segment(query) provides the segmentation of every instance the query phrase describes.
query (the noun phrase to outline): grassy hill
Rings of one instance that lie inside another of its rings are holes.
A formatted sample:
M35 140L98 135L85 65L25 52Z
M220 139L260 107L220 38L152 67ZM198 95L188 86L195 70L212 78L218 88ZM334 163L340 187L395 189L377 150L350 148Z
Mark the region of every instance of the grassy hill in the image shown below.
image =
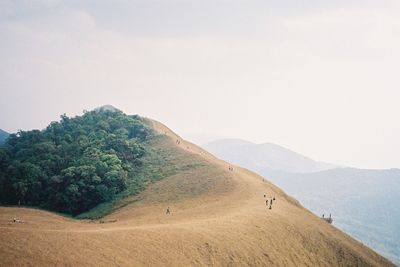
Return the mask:
M104 266L307 266L395 266L373 251L309 212L278 188L250 171L232 165L217 158L200 148L182 139L165 126L155 121L145 120L145 124L154 131L154 139L145 144L151 148L146 163L146 155L142 158L143 166L150 166L147 173L152 179L140 193L122 198L105 209L112 212L98 220L75 220L44 211L24 208L0 208L0 266L44 266L67 265ZM276 199L270 210L264 202L272 197ZM12 218L17 218L21 222L13 223ZM170 214L165 213L169 206Z
M71 118L63 115L60 122L53 122L45 130L22 131L12 135L0 150L0 203L8 205L20 205L38 207L63 213L83 218L97 218L105 215L115 209L129 203L128 197L136 195L145 189L147 185L177 172L201 166L201 162L195 162L190 158L185 156L173 146L166 146L167 142L166 137L154 134L152 129L146 125L146 120L138 116L129 116L110 106L105 106L86 113L82 116Z

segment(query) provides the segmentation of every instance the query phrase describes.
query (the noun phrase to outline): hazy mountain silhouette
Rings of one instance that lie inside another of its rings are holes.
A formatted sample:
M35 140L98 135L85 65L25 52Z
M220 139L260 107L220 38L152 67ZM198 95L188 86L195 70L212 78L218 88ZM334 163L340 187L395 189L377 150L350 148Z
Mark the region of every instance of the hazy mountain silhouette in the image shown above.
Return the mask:
M217 156L222 158L230 162L252 170L261 173L273 171L284 171L294 173L298 173L317 172L338 167L339 166L323 162L319 162L278 145L270 143L256 144L244 140L236 139L220 139L204 145L206 149Z
M9 135L9 133L1 129L0 130L0 143L3 143L5 140Z

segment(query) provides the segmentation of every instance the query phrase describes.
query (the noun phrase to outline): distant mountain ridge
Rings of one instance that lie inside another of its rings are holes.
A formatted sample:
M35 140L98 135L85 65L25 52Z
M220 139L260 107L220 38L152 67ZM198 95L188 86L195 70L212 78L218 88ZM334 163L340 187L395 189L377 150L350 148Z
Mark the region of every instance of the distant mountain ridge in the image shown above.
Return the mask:
M1 129L0 130L0 143L4 143L5 139L9 136L9 133Z
M336 168L340 166L332 164L317 161L290 150L284 147L271 143L255 144L251 142L239 139L219 139L203 146L212 153L230 162L252 170L261 173L268 171L283 171L293 173L299 173L316 172Z

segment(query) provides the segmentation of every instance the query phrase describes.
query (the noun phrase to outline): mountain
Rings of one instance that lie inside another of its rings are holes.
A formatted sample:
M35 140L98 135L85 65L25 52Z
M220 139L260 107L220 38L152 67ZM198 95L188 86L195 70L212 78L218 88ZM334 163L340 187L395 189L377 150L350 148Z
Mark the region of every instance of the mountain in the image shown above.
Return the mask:
M239 167L218 159L198 146L186 141L162 124L156 121L109 111L95 112L75 118L62 117L62 122L50 124L50 131L23 133L26 139L7 141L16 150L22 149L14 156L10 150L11 158L17 158L24 167L14 165L8 174L15 177L9 178L15 188L33 187L24 194L32 194L46 179L50 178L51 186L44 190L39 190L39 198L44 194L50 194L55 200L61 194L73 201L91 199L96 190L111 188L116 177L114 170L126 170L126 186L110 200L101 203L87 212L84 217L92 220L78 220L38 209L26 207L0 207L0 266L46 266L63 265L86 266L305 266L394 266L391 262L302 207L298 202L274 185L251 171ZM55 160L60 160L71 167L57 175L49 177L49 171L58 171L57 166L41 164L47 160L50 164ZM128 148L131 141L135 152L142 146L143 155L132 158ZM58 148L51 145L58 142L63 147L62 154L54 153ZM111 164L113 170L106 176L101 171ZM16 190L16 197L22 197L23 190ZM26 169L36 171L26 177ZM145 135L143 139L137 137L138 132ZM98 153L108 155L104 158L98 157ZM94 214L103 214L96 220ZM275 200L270 207L272 196Z
M400 246L398 240L400 240L400 210L397 206L400 201L400 170L396 169L380 170L375 170L348 168L340 168L334 165L318 162L276 145L270 144L257 145L243 140L231 139L229 140L218 140L205 146L209 150L225 160L233 162L254 171L276 184L317 215L327 214L331 213L334 217L335 226L373 248L400 265Z
M256 172L261 173L268 171L284 171L294 173L300 173L315 172L334 168L338 167L335 165L316 161L281 146L270 143L256 144L246 141L238 139L220 139L204 145L204 148L217 156L235 164L245 167Z
M0 130L0 144L4 142L9 135L10 134L5 131L1 129Z

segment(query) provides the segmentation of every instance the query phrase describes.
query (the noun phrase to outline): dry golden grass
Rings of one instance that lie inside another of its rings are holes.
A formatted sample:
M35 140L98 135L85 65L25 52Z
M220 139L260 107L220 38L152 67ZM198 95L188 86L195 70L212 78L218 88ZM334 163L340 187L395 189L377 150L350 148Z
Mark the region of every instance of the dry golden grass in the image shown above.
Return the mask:
M263 182L262 178L247 170L234 166L234 171L228 171L229 164L220 160L198 147L185 141L161 124L154 121L149 121L158 132L172 138L174 146L176 138L181 140L180 147L187 150L188 156L195 154L207 161L206 166L179 173L149 186L147 190L138 196L134 203L120 209L99 221L79 221L62 217L44 211L22 208L0 208L0 266L9 266L189 266L205 265L222 266L395 266L389 261L314 215L269 182ZM271 211L266 208L264 195L277 198ZM21 219L25 223L12 223L14 217ZM172 214L165 214L168 205Z

